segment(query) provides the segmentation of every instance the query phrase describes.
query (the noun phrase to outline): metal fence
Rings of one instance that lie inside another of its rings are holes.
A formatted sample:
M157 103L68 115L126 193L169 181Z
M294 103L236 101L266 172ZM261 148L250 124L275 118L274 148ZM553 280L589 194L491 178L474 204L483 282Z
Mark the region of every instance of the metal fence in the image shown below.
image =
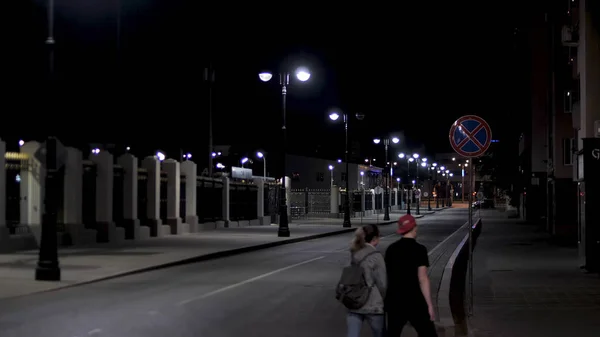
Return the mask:
M197 197L196 201L197 205L197 214L200 223L221 220L222 218L222 203L223 199L222 194L223 183L221 180L199 176L196 179Z
M265 187L264 196L264 214L271 216L271 223L277 223L277 216L279 212L279 201L281 186L277 184L273 183L266 183L264 189Z
M383 201L384 207L389 207L390 205L390 194L389 190L384 192L384 199Z
M331 191L328 189L292 189L291 192L290 203L292 210L292 214L297 216L308 215L323 215L331 213Z
M252 220L257 218L257 199L258 195L257 191L258 187L252 184L238 183L229 183L230 192L229 198L230 202L230 219L234 221L243 220Z
M375 196L375 210L381 210L383 208L382 201L382 197L383 193L376 193Z
M123 167L114 165L113 169L113 173L114 177L113 184L113 196L112 200L113 204L113 220L115 224L120 225L123 223L124 215L124 177L125 173Z
M374 210L373 209L373 195L372 191L365 191L365 210L368 211Z
M97 168L96 164L90 161L84 161L83 166L83 179L82 183L83 187L82 194L82 218L85 228L92 229L96 229L96 194L97 172Z
M353 212L361 212L362 210L362 191L358 190L357 191L353 191L352 208Z
M167 210L168 208L168 177L166 172L160 172L160 184L159 193L160 197L159 208L160 219L162 219L163 224L167 224L168 214Z
M179 206L180 211L180 215L179 215L183 222L187 221L185 220L187 215L186 202L186 175L181 174L183 175L180 175L180 208Z
M137 203L138 217L142 225L146 225L146 221L148 218L148 197L147 193L148 181L148 173L146 169L138 169L138 174L137 178L138 182L137 195Z

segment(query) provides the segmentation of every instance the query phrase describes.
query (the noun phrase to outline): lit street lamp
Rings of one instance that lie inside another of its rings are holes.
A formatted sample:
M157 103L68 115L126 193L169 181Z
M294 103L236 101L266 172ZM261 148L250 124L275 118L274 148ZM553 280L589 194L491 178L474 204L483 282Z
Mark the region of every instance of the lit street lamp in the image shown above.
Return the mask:
M345 130L345 152L346 174L346 191L347 195L344 204L344 214L343 227L351 227L350 212L350 204L349 175L349 163L348 140L348 125L349 119L348 114L334 111L329 114L329 118L333 121L337 121L342 116ZM355 116L357 120L363 120L365 115L358 113Z
M256 153L257 157L263 160L263 180L266 180L267 173L266 172L266 155L260 151Z
M333 171L334 167L333 165L329 165L328 168L329 169L331 178L330 179L330 188L333 189L334 182Z
M279 220L278 237L289 237L290 233L288 219L288 211L286 193L286 163L287 141L286 108L287 110L287 91L290 81L290 74L287 70L279 74L279 83L281 87L282 101L282 119L283 141L282 162L283 176L281 186L279 213L280 218ZM305 68L299 68L296 72L297 79L303 82L307 81L311 75ZM273 78L273 74L270 72L261 72L259 75L259 79L264 82L268 82Z

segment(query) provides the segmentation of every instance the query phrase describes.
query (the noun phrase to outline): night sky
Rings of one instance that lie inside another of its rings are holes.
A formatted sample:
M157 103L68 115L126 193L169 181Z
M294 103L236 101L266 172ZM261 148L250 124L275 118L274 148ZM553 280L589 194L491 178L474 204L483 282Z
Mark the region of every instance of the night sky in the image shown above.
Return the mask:
M313 75L308 82L293 82L289 89L288 112L288 138L293 152L335 158L343 156L343 127L328 120L326 112L335 107L353 115L359 112L366 116L364 121L351 120L351 139L360 144L360 157L383 156L383 150L372 147L373 136L399 135L403 140L400 150L426 153L449 152L448 131L452 122L463 114L478 114L492 125L494 139L513 147L521 130L519 117L529 110L527 88L527 55L522 47L524 24L528 10L522 1L481 2L435 5L415 1L398 6L373 8L329 7L332 14L305 4L303 9L293 4L283 12L257 8L246 9L232 4L232 12L200 6L199 2L174 0L122 0L120 45L117 49L117 0L56 0L56 56L54 86L46 81L47 57L44 51L46 6L43 1L20 1L13 10L14 32L9 38L8 60L1 64L4 84L2 138L13 144L20 138L30 139L50 134L58 135L66 144L78 146L92 142L127 144L144 156L159 148L175 157L182 150L204 159L208 150L208 94L202 71L212 61L216 74L213 103L215 144L232 144L242 153L259 148L274 152L281 143L281 112L280 89L277 83L261 83L256 75L263 69L293 69L297 65L307 66Z

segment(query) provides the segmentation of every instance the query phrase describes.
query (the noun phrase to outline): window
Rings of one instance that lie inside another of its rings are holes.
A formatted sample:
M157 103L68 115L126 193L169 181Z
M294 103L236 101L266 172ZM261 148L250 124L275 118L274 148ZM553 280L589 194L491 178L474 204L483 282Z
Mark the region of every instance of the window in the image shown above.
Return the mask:
M572 166L573 164L573 155L575 151L576 147L575 146L575 139L573 138L567 138L563 139L563 165L568 166Z
M317 172L316 176L316 180L319 182L323 182L324 180L324 173L320 172Z
M300 174L297 172L293 172L292 175L292 181L300 181Z
M341 175L341 181L346 181L347 177L346 173L344 172L342 172Z

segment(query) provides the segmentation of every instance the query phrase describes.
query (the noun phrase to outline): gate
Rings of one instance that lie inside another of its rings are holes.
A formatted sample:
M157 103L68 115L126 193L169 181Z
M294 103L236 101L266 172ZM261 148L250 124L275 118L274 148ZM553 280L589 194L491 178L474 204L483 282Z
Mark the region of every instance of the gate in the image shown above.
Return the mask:
M187 215L186 202L186 175L180 175L180 215L179 215L183 222L187 221L185 220Z
M217 221L222 219L222 208L223 195L222 197L223 182L220 180L207 177L198 176L196 181L197 195L197 214L200 223Z
M230 183L230 218L235 221L242 220L252 220L257 218L257 185L234 183Z
M160 219L162 219L163 224L166 224L168 215L167 210L168 190L167 192L168 184L168 178L166 172L160 172L160 182L159 193L160 197L159 208Z
M119 226L123 224L124 216L124 177L125 173L123 167L115 165L113 168L113 178L114 176L113 185L113 222Z
M375 196L375 210L381 210L383 208L382 205L382 193L376 193Z
M138 217L142 225L147 225L148 213L148 196L147 192L148 182L148 174L147 170L139 168L138 172L137 203Z
M96 229L96 194L97 172L97 166L92 161L84 161L83 165L82 200L82 217L85 228L92 229Z
M20 156L20 153L6 153L5 156L6 160L5 164L6 180L6 225L8 228L10 234L24 234L29 232L29 228L25 225L21 225L21 174L25 173L29 170L28 159Z
M387 189L384 193L384 197L383 204L386 208L390 206L390 191L388 190Z
M397 205L396 201L396 197L397 193L394 191L392 191L391 196L392 205L391 203L392 207L393 206Z

